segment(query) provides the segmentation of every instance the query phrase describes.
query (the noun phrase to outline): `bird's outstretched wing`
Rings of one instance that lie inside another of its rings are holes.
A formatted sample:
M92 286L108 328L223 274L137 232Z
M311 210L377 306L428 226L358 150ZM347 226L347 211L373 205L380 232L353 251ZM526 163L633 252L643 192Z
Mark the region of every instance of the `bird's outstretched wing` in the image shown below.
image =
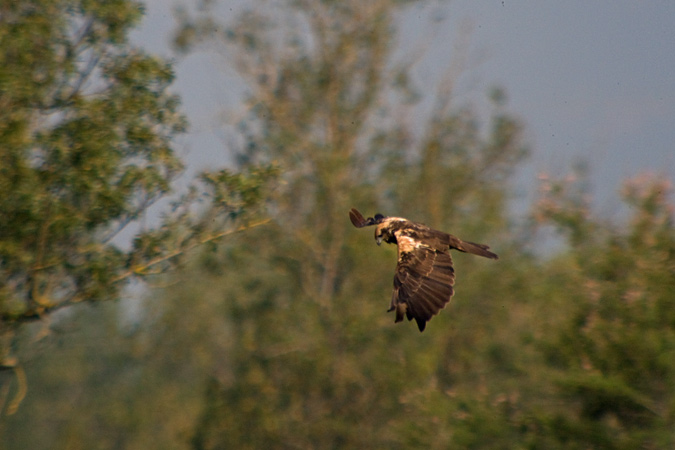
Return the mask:
M454 292L453 288L455 277L452 259L448 251L441 251L428 246L412 237L401 235L397 235L399 256L394 279L394 288L389 311L396 311L395 323L402 321L404 316L409 320L415 319L420 331L424 330L428 321L442 310L450 300Z
M349 216L352 223L355 227L360 228L367 226L369 223L364 217L356 208L352 208L349 212Z
M360 228L367 226L375 225L380 223L386 218L380 214L376 214L374 218L372 217L365 218L356 208L352 208L349 213L350 220L355 227Z

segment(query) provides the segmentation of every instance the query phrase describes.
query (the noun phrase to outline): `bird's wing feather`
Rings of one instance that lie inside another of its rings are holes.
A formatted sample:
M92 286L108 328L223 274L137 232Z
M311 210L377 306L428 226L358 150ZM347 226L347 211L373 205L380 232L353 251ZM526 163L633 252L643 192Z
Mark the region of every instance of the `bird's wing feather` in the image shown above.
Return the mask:
M447 250L441 251L430 246L412 236L407 235L404 230L397 233L397 239L399 254L398 263L394 279L394 288L390 311L396 310L396 322L401 321L404 313L408 320L415 319L421 332L424 330L427 321L445 307L454 293L453 288L455 276L451 257Z
M361 228L368 225L367 221L364 217L356 208L352 208L349 213L349 216L352 223L355 227L360 228Z
M444 250L448 248L492 259L498 259L497 255L489 250L489 246L462 240L455 236L447 233L430 228L422 224L414 223L412 225L416 233L417 238L432 247L439 250Z

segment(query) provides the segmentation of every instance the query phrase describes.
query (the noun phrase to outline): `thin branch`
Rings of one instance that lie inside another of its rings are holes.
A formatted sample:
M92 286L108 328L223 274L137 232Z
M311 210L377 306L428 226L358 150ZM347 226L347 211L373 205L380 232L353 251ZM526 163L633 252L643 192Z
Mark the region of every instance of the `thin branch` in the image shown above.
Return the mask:
M71 90L70 94L63 99L59 99L66 104L72 100L80 91L85 82L88 80L90 75L91 75L101 59L101 55L97 55L90 58L85 69L81 71L79 76L77 80Z
M21 403L25 397L27 392L28 385L26 375L24 370L21 365L17 364L13 369L15 374L18 385L18 391L7 407L7 415L12 415L16 413Z
M197 242L184 248L173 251L166 255L154 259L142 266L135 267L112 280L112 283L117 283L127 279L134 275L142 275L151 267L179 256L188 252L201 245L218 240L219 239L228 235L243 231L263 225L270 222L272 220L268 218L254 223L253 224L243 225L235 229L225 231L209 237L198 240Z
M147 195L138 207L134 211L130 212L120 219L117 225L101 238L101 242L105 244L109 243L113 239L131 223L135 221L153 205L158 201L165 198L164 192L160 192L159 194L153 195Z
M113 283L119 283L135 275L144 275L147 270L152 267L188 252L203 244L215 241L229 235L260 226L272 222L269 218L219 233L199 240L193 244L181 249L172 252L164 256L154 259L142 266L138 266L120 275L111 281ZM86 301L85 297L76 294L69 300L56 304L29 310L24 314L18 317L13 317L6 315L0 315L0 322L5 321L9 321L15 323L21 323L30 322L43 319L45 315L81 302Z

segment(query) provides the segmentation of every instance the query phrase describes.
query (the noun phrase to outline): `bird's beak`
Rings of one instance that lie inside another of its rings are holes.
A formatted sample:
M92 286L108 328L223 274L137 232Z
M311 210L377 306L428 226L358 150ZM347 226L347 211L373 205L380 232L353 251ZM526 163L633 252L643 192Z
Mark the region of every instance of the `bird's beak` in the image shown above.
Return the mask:
M382 237L380 236L381 237L377 237L376 240L378 246L380 246L382 241Z

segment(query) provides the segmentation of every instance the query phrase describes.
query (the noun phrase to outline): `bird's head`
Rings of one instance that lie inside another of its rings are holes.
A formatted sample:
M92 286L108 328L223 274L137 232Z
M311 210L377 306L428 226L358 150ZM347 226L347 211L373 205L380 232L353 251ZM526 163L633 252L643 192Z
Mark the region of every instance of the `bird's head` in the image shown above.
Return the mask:
M377 225L375 232L375 239L378 246L381 245L382 241L391 242L394 237L391 232L389 225L390 224L388 220L385 220Z
M401 228L401 223L408 222L406 219L398 217L381 217L378 222L375 231L375 239L378 245L381 245L382 241L383 241L389 244L397 244L397 238L395 232Z
M373 225L377 225L375 231L375 239L378 245L381 245L382 241L389 243L396 243L396 239L391 224L397 221L405 221L405 219L396 217L386 217L379 213L372 217L365 218L359 211L354 208L350 209L350 219L353 225L358 228Z

